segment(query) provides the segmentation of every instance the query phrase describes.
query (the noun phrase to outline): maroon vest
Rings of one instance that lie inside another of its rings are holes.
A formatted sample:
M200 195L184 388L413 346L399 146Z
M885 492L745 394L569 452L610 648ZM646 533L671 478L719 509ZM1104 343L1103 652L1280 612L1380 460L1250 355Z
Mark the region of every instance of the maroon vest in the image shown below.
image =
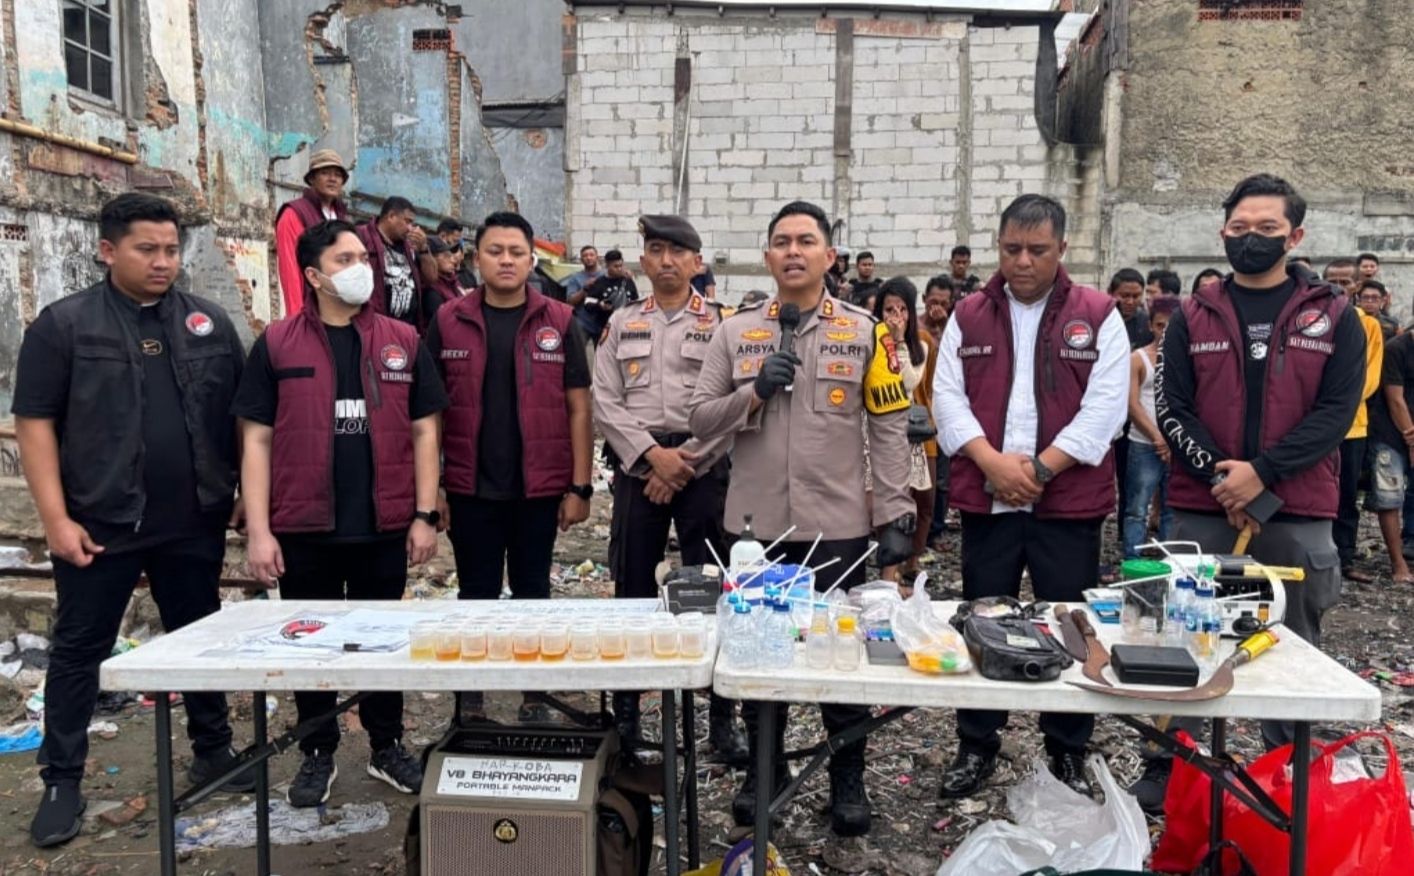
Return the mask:
M326 221L321 201L312 189L306 188L301 196L282 205L276 213L276 224L278 224L281 214L287 209L293 210L297 215L306 229ZM345 202L341 199L336 199L333 206L337 219L347 221L348 215Z
M522 462L526 499L564 495L572 484L573 456L564 382L566 348L565 337L571 329L572 309L527 287L527 308L515 340L515 369L517 385L519 425L523 442ZM441 365L451 405L444 413L444 482L448 491L466 495L476 495L479 434L484 413L496 416L501 412L483 412L483 384L487 352L486 327L482 312L484 292L480 286L467 295L439 309L435 317L442 342Z
M1038 329L1034 380L1038 418L1037 453L1047 447L1079 411L1090 373L1098 357L1097 342L1101 326L1115 306L1112 298L1090 287L1073 285L1063 267L1058 272ZM965 390L973 413L993 448L1002 449L1014 366L1011 316L1002 276L997 273L979 294L969 295L956 305L951 318L958 322L962 337L958 353L962 363ZM1039 517L1084 519L1105 516L1115 510L1114 462L1111 450L1098 466L1075 465L1058 475L1047 487L1032 511ZM972 460L960 453L951 458L950 502L963 511L991 514L993 497L985 491L985 476Z
M439 274L437 280L431 284L431 288L438 293L443 304L459 299L462 295L461 289L457 283L455 277L449 278L444 277Z
M1346 299L1322 281L1309 286L1306 274L1296 271L1297 288L1275 322L1267 360L1259 448L1265 452L1293 429L1313 408L1326 365L1332 353L1335 328L1347 305ZM1189 334L1188 357L1194 369L1197 416L1209 431L1222 459L1243 459L1246 402L1245 355L1238 314L1224 284L1201 288L1195 296L1184 300L1182 307ZM1339 501L1339 455L1336 449L1311 468L1275 484L1271 490L1284 501L1282 513L1319 518L1335 518ZM1196 478L1177 462L1171 466L1169 501L1176 508L1219 513L1223 510L1211 494L1211 485Z
M271 324L265 335L271 367L279 383L278 402L273 434L270 510L271 530L277 533L326 532L334 530L333 427L337 382L331 347L310 292L300 313ZM372 448L375 520L379 532L399 531L410 526L415 509L414 459L409 403L419 339L410 325L373 313L366 305L353 320L361 342L361 377Z
M369 263L374 275L374 288L370 301L375 312L386 315L388 302L385 281L387 245L377 227L377 219L372 219L355 229L369 254ZM430 315L422 313L422 279L417 255L408 241L404 240L400 247L407 261L414 284L413 300L411 305L419 330L425 330Z

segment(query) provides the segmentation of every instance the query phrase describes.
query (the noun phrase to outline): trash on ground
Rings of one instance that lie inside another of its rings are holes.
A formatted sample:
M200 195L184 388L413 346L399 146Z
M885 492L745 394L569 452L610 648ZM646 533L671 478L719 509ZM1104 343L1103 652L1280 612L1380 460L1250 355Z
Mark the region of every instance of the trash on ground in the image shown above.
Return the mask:
M42 741L42 728L39 722L31 720L13 724L0 730L0 755L26 752L38 749Z
M90 734L98 734L101 738L108 739L112 739L117 737L119 733L119 728L117 724L109 721L98 721L90 724L87 731Z
M350 803L339 807L295 808L281 799L270 803L269 818L271 842L276 845L289 845L328 842L342 837L381 830L389 824L390 815L384 802ZM178 819L176 827L178 850L221 848L250 848L256 842L255 807L254 802L225 808L213 813Z

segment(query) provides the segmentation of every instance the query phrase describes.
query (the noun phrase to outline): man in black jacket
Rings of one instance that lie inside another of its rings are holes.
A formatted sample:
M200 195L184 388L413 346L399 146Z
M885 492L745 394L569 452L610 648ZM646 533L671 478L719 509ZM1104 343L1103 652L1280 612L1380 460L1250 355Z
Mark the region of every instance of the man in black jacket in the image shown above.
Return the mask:
M42 848L66 842L78 833L85 803L79 791L88 749L87 729L96 702L100 662L109 655L138 578L145 572L165 628L173 630L218 610L225 528L237 524L235 422L229 410L245 356L233 325L220 306L173 287L181 264L178 215L171 203L150 195L129 193L105 203L100 215L100 257L110 268L104 281L46 307L27 331L20 351L12 410L24 473L44 527L54 569L57 602L46 687L45 737L39 756L46 789L30 829L33 842ZM187 775L196 784L225 771L234 756L224 694L187 692L184 697L194 758ZM255 777L247 771L226 783L225 790L251 790Z

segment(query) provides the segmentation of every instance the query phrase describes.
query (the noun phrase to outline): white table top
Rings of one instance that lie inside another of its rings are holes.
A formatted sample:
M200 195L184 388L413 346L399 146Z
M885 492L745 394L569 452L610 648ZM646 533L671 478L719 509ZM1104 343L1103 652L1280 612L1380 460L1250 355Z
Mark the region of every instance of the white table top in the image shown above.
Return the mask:
M569 621L612 614L624 618L626 626L654 610L657 600L559 599L528 601L362 601L356 602L255 600L231 604L202 620L103 662L100 671L100 686L108 690L180 691L403 690L428 691L487 690L553 691L582 690L700 689L711 685L717 638L709 615L709 641L704 655L698 658L533 662L499 661L412 662L406 648L388 653L327 652L312 656L278 653L250 654L210 654L255 632L275 630L288 619L304 615L325 616L353 608L402 611L436 620L459 614L480 619L529 610Z
M1168 714L1203 717L1320 721L1374 721L1381 717L1381 697L1379 691L1282 626L1275 629L1281 642L1252 662L1235 670L1235 685L1227 695L1203 702L1177 703L1124 698L1094 693L1065 684L1066 680L1086 681L1079 663L1064 671L1057 681L1039 683L985 680L975 669L960 675L926 675L904 666L871 666L864 655L858 671L817 670L807 667L803 644L798 644L795 663L789 671L735 670L724 651L716 666L714 690L727 698L806 703L810 702L952 708L1007 709L1100 714ZM1092 624L1107 647L1122 640L1119 625L1101 624L1091 615ZM952 617L956 603L934 603L940 617ZM1237 643L1224 640L1225 656ZM1106 669L1106 677L1116 683L1112 670Z

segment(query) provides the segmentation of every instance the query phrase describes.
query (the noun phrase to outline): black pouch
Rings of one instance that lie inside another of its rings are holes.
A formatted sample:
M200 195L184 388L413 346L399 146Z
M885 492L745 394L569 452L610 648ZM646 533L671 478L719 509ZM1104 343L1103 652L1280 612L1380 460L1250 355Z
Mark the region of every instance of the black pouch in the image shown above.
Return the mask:
M1055 679L1074 662L1054 639L1031 621L1041 603L1026 607L1013 600L1000 598L978 601L961 606L951 622L960 629L979 672L985 678L1004 681L1049 681Z

